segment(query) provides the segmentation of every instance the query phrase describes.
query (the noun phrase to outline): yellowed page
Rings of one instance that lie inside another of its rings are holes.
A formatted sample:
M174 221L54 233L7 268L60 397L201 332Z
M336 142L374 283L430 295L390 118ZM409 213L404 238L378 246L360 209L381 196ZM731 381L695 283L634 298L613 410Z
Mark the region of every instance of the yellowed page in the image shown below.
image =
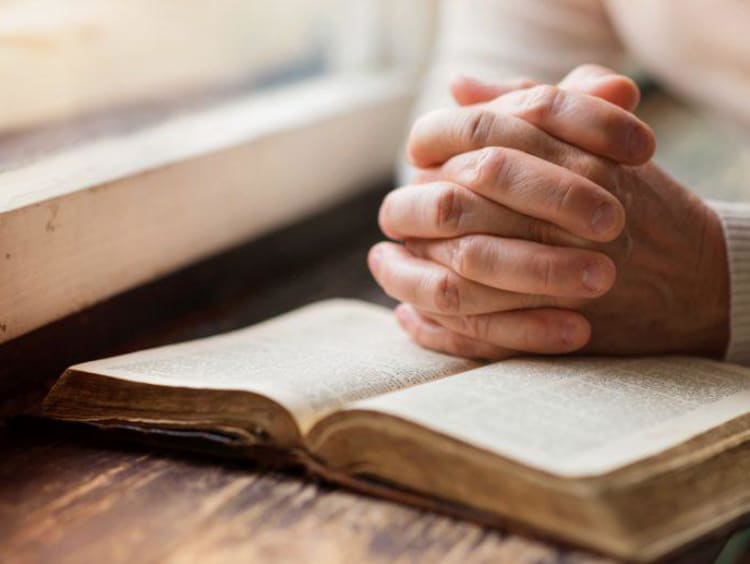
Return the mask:
M370 409L399 416L471 444L552 473L568 476L596 475L607 472L665 450L713 427L750 411L750 369L712 361L682 357L662 357L649 359L588 359L512 360L486 366L439 381L356 403L354 407Z
M383 307L350 300L332 300L311 305L250 328L211 338L129 354L74 366L76 370L112 376L124 380L176 387L250 391L269 397L282 405L294 415L304 432L318 417L347 403L432 380L470 368L475 365L467 361L423 350L409 341L397 325L390 311Z

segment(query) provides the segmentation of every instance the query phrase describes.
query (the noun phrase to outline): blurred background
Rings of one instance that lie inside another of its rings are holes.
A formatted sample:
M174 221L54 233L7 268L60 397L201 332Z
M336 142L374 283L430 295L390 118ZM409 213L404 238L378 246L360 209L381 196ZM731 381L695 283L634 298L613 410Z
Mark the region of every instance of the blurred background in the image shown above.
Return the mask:
M0 173L16 171L81 146L92 146L102 140L152 131L171 120L203 116L204 124L214 120L215 142L189 148L185 136L168 145L163 141L144 158L144 142L121 145L117 161L100 165L97 182L132 175L155 164L289 131L318 138L331 151L318 159L321 171L334 168L337 152L354 143L355 154L339 156L357 162L337 177L321 174L320 183L331 185L336 193L355 192L359 186L385 180L391 174L405 132L418 80L431 52L438 10L436 0L401 2L394 0L218 0L102 1L92 0L0 0L0 77ZM32 203L85 187L79 183L21 187L14 177L0 177L0 212L5 198L11 206ZM243 124L238 133L211 115L233 104L244 106L237 110L234 122ZM319 130L321 123L340 117L350 121L328 135ZM369 130L369 147L360 142L362 127ZM278 225L300 215L279 213ZM273 159L258 155L261 165L269 165ZM79 157L80 171L92 164ZM298 182L285 177L278 180L288 185ZM323 192L320 206L330 201Z
M108 2L93 0L0 0L0 70L5 82L0 94L0 130L7 131L87 114L112 106L241 86L247 88L269 88L322 75L380 68L391 65L414 68L423 62L430 43L436 3L431 0L400 2L393 0L279 0L272 2L240 0L179 0Z
M467 42L472 26L485 33L492 25L482 12L491 2L474 0L465 11L456 0L279 0L270 3L257 0L132 0L127 2L87 0L0 0L0 74L4 82L0 95L0 171L16 167L30 156L104 130L124 107L131 109L127 124L118 127L136 127L211 102L250 92L266 93L295 84L335 77L388 76L401 83L403 119L398 133L402 138L415 112L450 102L446 88L448 77L457 70L501 78L521 74L552 81L583 59L619 65L650 83L635 60L624 57L611 26L600 9L568 6L571 2L530 2L517 11L510 2L500 1L496 13L525 22L537 12L545 12L547 24L532 37L524 37L511 25L511 33L498 34L492 45ZM732 199L749 196L743 180L750 167L746 136L732 126L731 120L718 121L673 100L653 95L641 109L660 134L659 159L701 194ZM583 18L589 32L572 32L571 11ZM403 94L421 97L417 110L411 110L413 99L403 101ZM569 43L571 33L579 35L575 48L558 48ZM542 47L536 52L523 50L530 40ZM44 138L32 134L43 128ZM392 89L383 97L396 97Z

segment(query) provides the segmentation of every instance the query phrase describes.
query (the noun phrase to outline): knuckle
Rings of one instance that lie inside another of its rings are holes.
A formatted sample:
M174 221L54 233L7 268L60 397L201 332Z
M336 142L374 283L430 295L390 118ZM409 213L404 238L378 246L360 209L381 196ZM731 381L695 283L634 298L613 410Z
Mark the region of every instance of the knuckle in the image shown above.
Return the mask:
M460 317L463 330L465 333L481 341L488 341L490 332L490 316L486 315L469 315Z
M568 207L571 197L571 196L576 189L576 181L567 178L560 181L556 190L554 191L555 197L554 205L555 209L556 217L558 217L564 213Z
M461 307L460 286L458 277L454 273L447 272L439 277L434 287L433 296L433 304L436 311L445 314L454 314L460 311Z
M560 112L564 103L564 95L560 89L551 85L540 85L528 89L525 96L522 110L524 115L534 121L545 121L549 116Z
M504 185L502 178L508 174L508 153L505 149L497 147L488 147L479 152L475 161L473 175L473 179L475 186L486 186L496 189Z
M451 185L447 185L442 188L436 197L433 218L434 223L441 233L452 234L460 230L464 207L459 187Z
M465 142L469 147L474 148L482 147L488 144L491 138L496 122L496 115L491 111L484 109L472 110L468 115L463 133L463 138Z
M471 278L479 263L482 252L480 239L473 235L460 238L453 246L453 253L451 259L451 266L456 273L465 277Z

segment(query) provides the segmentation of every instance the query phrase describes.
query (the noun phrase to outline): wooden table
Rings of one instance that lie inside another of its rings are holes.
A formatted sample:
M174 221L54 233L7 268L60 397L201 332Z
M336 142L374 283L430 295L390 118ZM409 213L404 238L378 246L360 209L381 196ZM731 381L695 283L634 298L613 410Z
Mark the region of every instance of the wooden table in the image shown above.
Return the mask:
M4 459L0 471L0 543L6 562L247 562L266 561L357 562L362 561L389 562L395 559L428 562L441 558L447 561L494 562L598 562L591 556L560 551L554 547L467 523L326 487L295 476L222 461L175 455L101 440L84 440L61 431L44 436L5 436L2 446Z
M342 491L288 472L131 444L102 433L82 433L78 428L15 418L0 430L0 562L222 562L285 561L343 562L361 561L586 563L607 561L594 555L427 512ZM314 300L336 296L349 296L387 303L365 269L365 252L378 236L373 213L381 194L376 191L332 211L151 284L32 333L3 348L0 375L0 415L32 411L61 368L79 360L206 335L250 324ZM684 555L685 562L712 561L725 540L720 538Z

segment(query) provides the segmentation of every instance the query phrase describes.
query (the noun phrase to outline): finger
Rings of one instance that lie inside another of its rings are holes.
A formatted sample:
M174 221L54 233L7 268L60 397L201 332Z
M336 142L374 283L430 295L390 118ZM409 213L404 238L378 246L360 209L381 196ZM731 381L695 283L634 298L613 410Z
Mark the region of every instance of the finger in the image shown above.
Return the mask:
M413 256L409 251L402 246L392 243L380 243L372 248L368 256L368 264L375 279L387 294L396 300L411 303L425 311L454 315L464 315L525 308L563 305L555 298L510 292L489 287L463 278L445 266Z
M537 87L509 93L488 104L457 108L445 108L428 113L416 120L410 134L407 147L408 155L413 165L419 168L436 167L455 155L489 146L510 147L562 165L569 159L574 146L608 158L625 154L624 164L637 164L650 158L654 151L655 143L652 131L633 115L607 102L577 93L567 93L553 87ZM628 154L634 146L639 146L635 156Z
M555 138L522 119L509 115L503 115L480 106L476 107L445 108L427 113L416 120L411 130L407 145L408 156L412 164L419 169L427 169L438 166L455 155L489 146L510 147L539 157L552 162L559 162L577 151L574 147Z
M645 163L653 156L655 149L655 137L649 126L632 114L613 104L599 98L547 85L541 85L529 89L510 92L488 104L488 108L520 117L558 138L593 153L623 164L636 165Z
M585 64L577 67L567 75L558 85L562 89L579 92L604 99L630 112L634 111L640 102L641 97L640 90L633 80L606 67L593 64Z
M593 64L586 64L577 67L567 75L557 86L563 89L586 94L604 99L628 111L635 111L640 101L640 90L632 79L617 73L613 70L602 66ZM538 84L536 81L526 78L519 78L506 81L488 82L477 78L464 75L458 75L451 80L450 87L453 98L460 105L469 105L486 102L512 91L529 88Z
M524 213L520 213L477 194L463 186L449 182L435 182L426 184L401 187L389 193L384 199L379 212L378 220L382 231L389 237L396 240L403 240L411 238L449 238L476 233L490 234L510 238L526 239L547 244L584 247L592 245L589 241L573 235L554 224Z
M531 353L548 354L560 354L573 352L585 346L591 338L591 325L580 313L561 309L536 309L534 310L512 311L472 316L456 316L428 315L427 317L449 330L493 346Z
M493 360L499 360L515 356L515 352L465 337L431 321L422 316L411 306L402 304L395 309L396 316L401 326L417 343L426 348L440 352L470 358Z
M616 268L613 261L603 253L582 249L549 246L529 241L502 238L485 235L471 235L447 240L406 240L406 247L415 256L435 261L449 268L463 278L491 287L512 292L567 298L592 298L601 296L611 289L616 279Z
M626 219L624 208L618 199L598 184L566 168L514 149L489 147L478 151L473 151L450 158L437 172L442 180L463 186L484 197L516 211L556 225L573 234L592 241L608 242L618 237L624 228Z
M514 90L528 88L538 84L530 78L518 78L505 81L489 82L484 81L477 78L464 75L457 75L450 81L450 91L455 101L460 105L470 105L488 101Z

